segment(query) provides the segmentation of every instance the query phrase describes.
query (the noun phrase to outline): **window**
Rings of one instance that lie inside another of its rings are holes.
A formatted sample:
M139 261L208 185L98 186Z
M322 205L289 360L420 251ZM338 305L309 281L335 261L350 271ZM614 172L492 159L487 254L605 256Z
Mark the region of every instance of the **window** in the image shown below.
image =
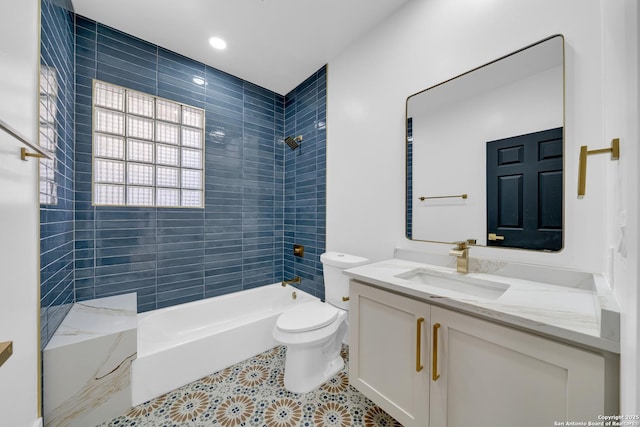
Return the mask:
M56 157L57 135L56 131L57 101L58 86L56 72L54 68L41 65L40 76L40 104L39 113L40 117L39 124L39 145L51 158L41 158L39 164L39 200L42 205L58 205L58 185L56 179L56 170L57 162Z
M94 80L93 105L93 204L98 205L126 206L189 207L204 207L203 183L204 179L204 110Z

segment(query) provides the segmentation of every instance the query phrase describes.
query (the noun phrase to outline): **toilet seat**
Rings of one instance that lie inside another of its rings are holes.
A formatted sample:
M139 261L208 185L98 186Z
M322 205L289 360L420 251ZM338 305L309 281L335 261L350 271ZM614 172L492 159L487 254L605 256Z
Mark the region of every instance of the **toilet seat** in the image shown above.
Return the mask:
M319 301L305 302L298 307L284 311L277 319L273 328L273 336L279 343L287 345L296 345L301 344L308 345L324 341L337 331L341 324L345 321L348 316L348 312L339 309L327 303L323 303ZM325 314L326 317L313 317L313 320L308 320L303 317L308 313L316 310ZM295 331L283 329L282 327L292 329L306 329Z
M284 332L293 333L311 331L325 327L335 321L339 314L339 310L329 304L318 301L314 301L302 305L293 309L286 311L279 316L276 323L277 328Z

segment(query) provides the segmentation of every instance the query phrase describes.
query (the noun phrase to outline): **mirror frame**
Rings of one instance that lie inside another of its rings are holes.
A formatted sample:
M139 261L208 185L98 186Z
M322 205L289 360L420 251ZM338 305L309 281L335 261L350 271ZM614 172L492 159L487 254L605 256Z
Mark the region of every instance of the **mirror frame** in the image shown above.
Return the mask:
M514 247L491 246L485 245L473 245L477 246L490 248L555 253L561 253L564 249L566 226L565 218L566 212L566 174L564 173L566 164L566 151L565 147L566 137L566 57L565 38L563 34L554 34L543 39L481 65L434 85L410 95L406 98L405 105L405 133L404 137L405 149L405 238L412 241L453 245L457 243L455 242L409 238L409 204L413 195L413 187L411 193L409 193L409 175L411 166L409 163L409 133L408 129L409 113L409 100L413 97L467 75L531 48L555 38L559 37L562 43L562 121L563 155L562 162L563 166L562 223L562 247L556 251L545 251Z

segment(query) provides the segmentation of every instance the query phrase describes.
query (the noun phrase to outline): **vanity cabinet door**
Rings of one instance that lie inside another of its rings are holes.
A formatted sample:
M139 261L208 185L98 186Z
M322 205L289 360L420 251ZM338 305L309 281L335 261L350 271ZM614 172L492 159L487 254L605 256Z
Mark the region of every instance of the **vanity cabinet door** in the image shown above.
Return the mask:
M430 426L435 427L461 427L465 426L488 427L515 425L536 427L551 426L556 422L597 420L597 416L604 413L604 357L550 340L437 307L431 307L431 325L437 328L437 352L432 355L436 361L433 365L439 378L430 382Z
M430 337L429 328L429 306L424 303L352 281L350 289L350 343L349 378L352 385L406 427L419 426L429 426L429 382L428 378L429 368L428 350Z

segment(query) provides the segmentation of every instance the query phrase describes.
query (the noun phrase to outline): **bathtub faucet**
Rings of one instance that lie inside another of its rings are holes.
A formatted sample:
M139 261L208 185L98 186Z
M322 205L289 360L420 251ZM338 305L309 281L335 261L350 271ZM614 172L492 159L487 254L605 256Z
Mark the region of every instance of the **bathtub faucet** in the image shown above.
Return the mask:
M284 287L289 284L297 283L301 283L301 280L299 276L295 276L294 279L290 280L286 280L281 282L281 285Z

